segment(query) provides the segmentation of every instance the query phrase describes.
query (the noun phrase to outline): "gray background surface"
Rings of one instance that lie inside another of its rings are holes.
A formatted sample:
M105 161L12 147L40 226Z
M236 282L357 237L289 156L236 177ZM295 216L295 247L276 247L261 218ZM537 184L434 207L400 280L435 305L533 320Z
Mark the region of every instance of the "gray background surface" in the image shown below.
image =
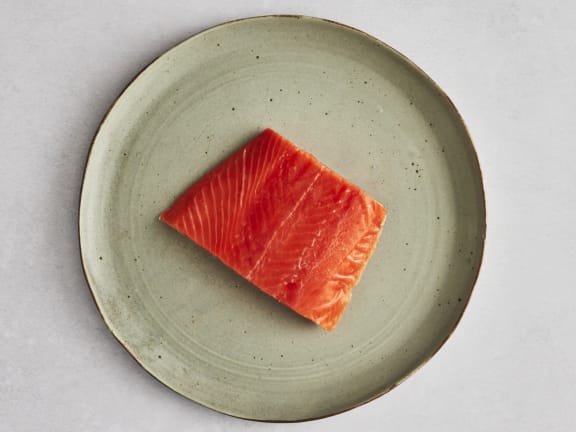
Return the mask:
M402 430L411 431L576 431L576 313L576 168L576 4L571 1L353 1L152 1L62 1L4 0L0 2L0 338L0 431L294 431ZM126 83L147 63L179 41L200 30L231 19L276 13L306 14L338 20L371 33L407 55L439 83L460 109L475 141L484 175L488 209L488 236L483 269L469 308L453 337L427 365L393 392L351 412L305 424L262 424L231 418L196 405L172 392L145 373L111 336L96 310L81 271L77 239L77 205L85 158L99 121Z

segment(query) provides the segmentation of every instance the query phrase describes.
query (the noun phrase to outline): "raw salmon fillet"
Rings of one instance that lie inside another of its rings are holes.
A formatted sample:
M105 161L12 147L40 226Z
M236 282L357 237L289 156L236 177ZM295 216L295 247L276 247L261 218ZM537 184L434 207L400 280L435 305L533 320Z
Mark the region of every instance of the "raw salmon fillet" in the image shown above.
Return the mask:
M332 330L340 319L351 297L351 290L358 281L375 247L386 216L386 209L372 198L271 129L266 129L260 134L184 192L171 207L161 215L160 219L207 250L263 291L325 329Z

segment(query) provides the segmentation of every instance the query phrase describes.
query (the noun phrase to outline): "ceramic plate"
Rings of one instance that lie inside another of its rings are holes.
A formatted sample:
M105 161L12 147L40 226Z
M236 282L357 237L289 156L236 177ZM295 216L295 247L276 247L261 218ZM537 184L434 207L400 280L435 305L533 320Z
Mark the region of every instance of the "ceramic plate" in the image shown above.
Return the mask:
M450 335L464 311L479 270L485 234L485 210L481 175L472 143L461 118L448 98L421 70L392 48L360 31L333 22L307 17L269 16L226 23L189 38L154 61L127 88L109 111L95 138L86 168L80 207L79 226L83 266L96 303L113 334L143 367L171 389L205 406L237 417L274 421L296 421L332 415L362 404L390 390L431 357ZM338 327L329 334L264 294L186 238L158 221L158 217L187 187L266 127L272 127L383 203L390 212L378 245Z

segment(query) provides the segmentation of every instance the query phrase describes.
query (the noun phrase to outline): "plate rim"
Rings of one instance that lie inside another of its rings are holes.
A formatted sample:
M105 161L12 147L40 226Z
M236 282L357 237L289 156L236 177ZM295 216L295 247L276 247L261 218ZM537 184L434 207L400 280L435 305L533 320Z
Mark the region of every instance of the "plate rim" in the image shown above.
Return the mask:
M157 381L181 397L216 412L240 419L266 423L295 423L313 421L334 416L362 406L383 396L412 376L432 359L451 337L461 321L474 293L483 263L486 243L487 225L486 197L483 174L473 138L463 117L454 103L442 88L422 69L408 57L387 43L368 33L353 26L330 19L315 16L295 14L270 14L244 17L219 23L190 34L157 55L133 75L118 93L103 116L93 136L85 159L78 199L78 211L77 236L82 272L94 304L106 327L115 339L138 365ZM244 416L223 410L184 394L159 378L135 355L116 332L113 325L107 319L96 298L95 289L90 282L82 239L83 213L86 179L96 142L111 113L130 87L155 63L186 42L214 30L246 21L264 20L267 19L285 19L306 20L318 23L326 23L349 30L374 42L379 46L388 50L403 61L422 77L448 105L469 141L469 151L478 174L479 186L479 199L481 215L479 262L470 287L470 292L462 308L453 325L433 352L423 358L414 368L388 387L365 400L327 414L297 419L263 419Z

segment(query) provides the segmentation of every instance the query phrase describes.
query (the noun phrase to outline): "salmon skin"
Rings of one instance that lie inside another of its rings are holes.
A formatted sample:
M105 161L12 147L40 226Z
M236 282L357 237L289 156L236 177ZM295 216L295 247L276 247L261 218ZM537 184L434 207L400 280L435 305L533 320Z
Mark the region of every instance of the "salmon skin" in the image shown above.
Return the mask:
M351 297L351 291L358 281L377 243L386 215L386 210L380 203L271 129L266 129L184 192L167 211L161 214L160 219L207 250L260 289L330 332L339 321Z

